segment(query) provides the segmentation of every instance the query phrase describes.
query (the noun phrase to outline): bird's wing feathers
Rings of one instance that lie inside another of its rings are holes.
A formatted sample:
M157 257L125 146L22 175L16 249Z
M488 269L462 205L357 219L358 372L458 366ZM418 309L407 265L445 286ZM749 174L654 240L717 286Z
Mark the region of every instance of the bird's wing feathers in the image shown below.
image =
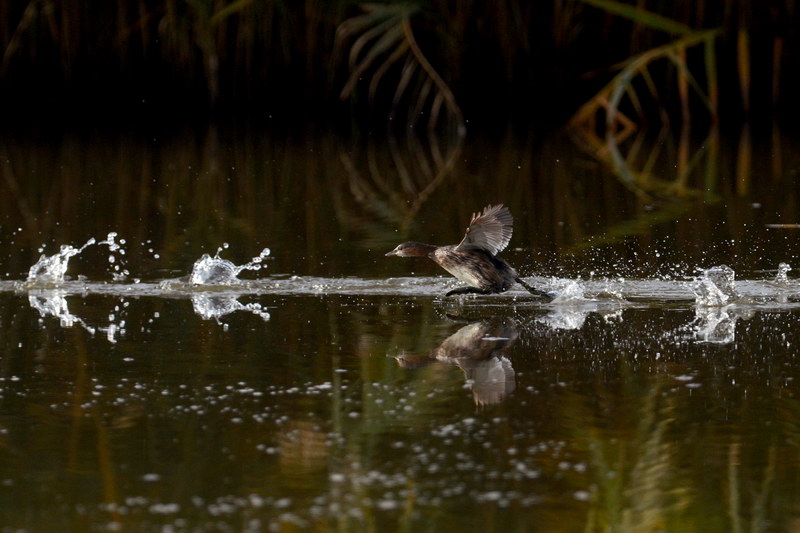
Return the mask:
M513 230L513 218L509 210L501 204L493 206L489 205L482 212L473 214L470 224L463 239L456 249L460 250L471 249L478 249L483 250L494 256L506 248L511 239Z

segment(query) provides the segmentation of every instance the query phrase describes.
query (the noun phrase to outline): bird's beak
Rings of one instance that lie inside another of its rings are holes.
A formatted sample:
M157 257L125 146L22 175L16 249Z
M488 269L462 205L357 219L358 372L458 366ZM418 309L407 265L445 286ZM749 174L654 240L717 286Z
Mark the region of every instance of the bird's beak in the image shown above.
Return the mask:
M396 249L393 250L385 254L385 256L394 256L398 253Z

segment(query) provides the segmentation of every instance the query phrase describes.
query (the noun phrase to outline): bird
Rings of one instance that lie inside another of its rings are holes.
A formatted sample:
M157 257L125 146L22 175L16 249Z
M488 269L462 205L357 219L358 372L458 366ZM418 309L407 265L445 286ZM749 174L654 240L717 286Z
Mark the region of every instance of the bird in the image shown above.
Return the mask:
M482 212L473 213L464 237L458 245L437 246L411 241L402 243L384 255L400 257L428 257L467 286L449 290L445 296L468 294L492 294L505 292L513 286L515 282L523 286L528 292L549 301L553 298L545 292L532 287L519 277L517 271L498 255L510 242L513 231L513 218L508 208L501 204L485 206Z

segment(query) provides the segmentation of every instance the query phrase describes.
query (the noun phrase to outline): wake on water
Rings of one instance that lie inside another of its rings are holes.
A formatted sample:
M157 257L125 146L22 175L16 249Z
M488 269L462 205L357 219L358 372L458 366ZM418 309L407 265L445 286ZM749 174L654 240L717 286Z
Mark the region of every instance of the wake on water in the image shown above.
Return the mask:
M260 303L241 304L237 298L243 295L332 295L422 297L434 296L438 302L454 301L440 296L456 284L452 279L441 277L411 277L380 279L311 277L307 276L269 277L245 280L238 277L245 271L261 271L270 253L269 247L241 266L219 256L229 246L226 242L213 256L205 254L195 261L189 274L184 278L142 283L138 280L127 282L130 272L124 267L125 241L112 232L99 242L92 238L78 248L64 244L57 253L50 256L42 255L30 269L25 281L0 281L0 291L28 292L30 305L42 316L55 316L65 328L78 324L93 334L96 330L106 331L113 343L114 335L124 330L124 322L110 320L108 327L92 327L68 311L66 297L75 294L101 294L126 298L132 296L190 297L196 313L204 319L212 319L220 323L221 317L237 311L251 312L266 321L270 319L269 313ZM695 340L702 342L729 342L732 337L732 324L750 308L793 308L800 305L800 282L788 277L791 267L781 262L773 279L736 281L736 272L726 264L698 270L696 275L685 280L641 279L597 279L532 278L529 282L554 296L552 302L544 303L520 289L489 296L463 296L455 300L473 306L494 305L510 301L517 307L521 305L548 309L550 313L536 319L554 329L579 329L589 313L599 313L607 320L619 318L624 307L658 306L689 303L696 308L696 320L686 328ZM90 282L82 279L72 280L66 275L70 260L92 246L107 246L111 282Z

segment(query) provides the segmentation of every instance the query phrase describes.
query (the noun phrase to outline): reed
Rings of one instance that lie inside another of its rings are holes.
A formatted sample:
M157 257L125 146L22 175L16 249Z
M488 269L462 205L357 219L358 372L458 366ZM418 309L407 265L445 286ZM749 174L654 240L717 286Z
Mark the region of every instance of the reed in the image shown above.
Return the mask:
M611 64L621 68L648 57L655 63L654 51L672 47L671 53L659 55L675 68L648 67L648 87L677 87L660 93L657 105L641 98L650 88L635 89L641 113L658 112L661 107L684 119L695 111L686 94L699 93L692 83L702 84L712 112L697 119L765 112L794 103L788 98L797 83L784 73L787 59L797 54L795 0L777 0L769 10L756 9L753 1L707 0L693 4L655 0L557 0L533 3L514 0L494 3L456 2L441 0L406 2L392 1L356 6L345 0L329 2L289 2L282 0L92 0L82 3L47 0L11 0L0 5L0 87L6 97L0 104L19 109L20 99L35 102L44 96L66 107L71 98L93 89L87 100L99 95L118 104L124 96L144 95L160 98L164 106L179 102L236 108L251 116L257 108L275 107L276 98L297 107L327 114L339 94L354 95L361 75L371 99L395 110L460 113L489 120L525 114L550 114L561 117L592 99L596 82L581 77L589 71L604 74ZM352 71L335 61L335 53L350 54ZM720 92L720 86L737 88Z

